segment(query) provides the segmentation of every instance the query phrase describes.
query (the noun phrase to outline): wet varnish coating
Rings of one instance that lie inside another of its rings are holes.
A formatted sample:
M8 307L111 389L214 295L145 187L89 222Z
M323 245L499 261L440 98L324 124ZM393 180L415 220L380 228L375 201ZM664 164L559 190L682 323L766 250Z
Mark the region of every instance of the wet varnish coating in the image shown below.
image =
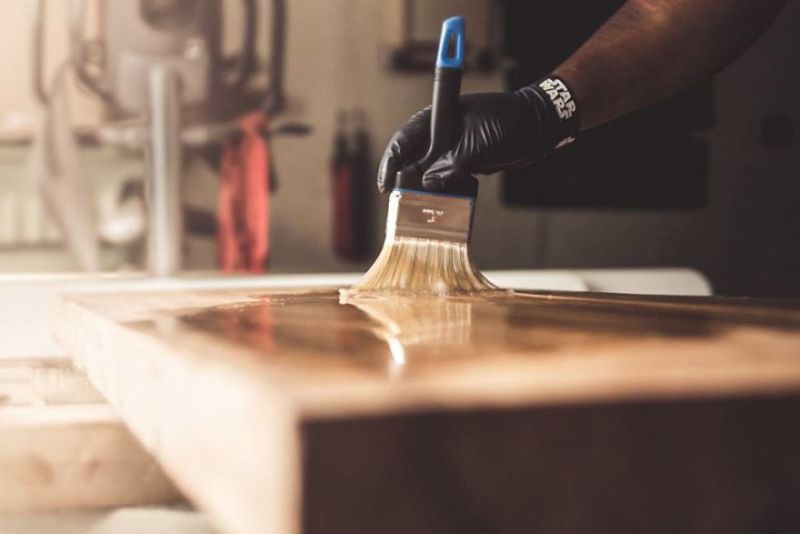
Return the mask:
M617 348L643 362L675 344L675 358L692 358L692 352L685 352L686 345L696 347L695 356L702 358L703 346L733 342L731 336L773 332L779 337L800 329L800 309L789 303L730 299L674 298L529 293L496 291L474 296L450 297L369 297L345 299L333 292L249 295L251 301L178 311L175 315L183 327L210 334L249 349L272 361L339 360L360 368L388 369L392 376L411 373L448 362L495 357L533 359L567 353L587 356ZM770 357L753 347L751 357ZM638 355L629 351L637 347L641 349ZM731 352L732 360L741 351Z
M495 532L798 532L800 424L800 309L796 304L745 300L665 298L560 293L513 294L421 299L377 298L340 302L337 291L233 290L80 295L65 298L56 309L56 335L149 451L156 456L196 505L208 512L225 532L289 534Z

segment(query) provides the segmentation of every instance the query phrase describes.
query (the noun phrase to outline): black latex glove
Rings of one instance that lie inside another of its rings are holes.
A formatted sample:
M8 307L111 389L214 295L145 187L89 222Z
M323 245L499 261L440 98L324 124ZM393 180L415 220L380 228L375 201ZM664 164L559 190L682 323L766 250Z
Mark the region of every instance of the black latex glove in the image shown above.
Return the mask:
M518 168L535 162L569 139L577 132L577 114L574 103L567 108L569 117L565 117L564 92L548 92L541 87L542 82L510 93L487 93L466 95L461 98L462 121L459 140L453 148L440 156L423 174L423 188L432 191L446 190L449 184L465 175L486 174ZM383 155L379 168L377 183L379 190L384 193L393 188L397 172L421 159L426 154L430 138L430 107L416 113L391 139ZM543 87L553 88L552 83Z

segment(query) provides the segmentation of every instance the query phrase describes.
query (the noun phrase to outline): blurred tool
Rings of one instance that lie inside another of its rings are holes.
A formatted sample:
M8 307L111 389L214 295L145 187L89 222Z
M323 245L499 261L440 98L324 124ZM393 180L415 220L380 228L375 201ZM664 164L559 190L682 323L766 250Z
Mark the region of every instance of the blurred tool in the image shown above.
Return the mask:
M264 96L246 92L246 85L257 71L256 28L259 13L257 0L238 0L242 7L244 24L238 54L228 57L223 54L223 0L136 0L121 2L104 0L100 5L101 29L100 38L86 40L84 28L89 0L71 0L70 41L72 62L79 81L108 103L112 116L125 117L150 110L148 79L154 65L173 70L181 80L181 104L187 125L224 119L241 111L241 98L260 103ZM273 7L273 16L283 12Z
M145 232L146 216L141 200L143 196L143 185L140 180L128 179L122 186L114 203L114 216L104 220L100 226L100 235L106 242L129 244L134 242Z
M220 266L226 272L261 272L266 268L269 252L269 226L270 156L268 143L263 133L266 129L266 118L263 112L255 111L240 120L241 135L229 141L223 152L221 181L218 199L218 235Z
M349 261L358 261L364 259L368 251L370 239L370 216L368 195L372 188L371 155L369 134L366 128L366 118L363 110L356 110L351 113L352 118L348 122L348 114L342 110L339 115L337 128L334 138L334 146L331 164L334 221L333 234L334 250L339 258Z
M353 162L353 202L354 208L352 213L354 233L353 260L364 260L369 255L373 232L372 209L373 203L370 197L374 190L374 180L375 172L373 160L371 137L368 127L367 113L362 109L358 109L353 112L354 125L352 158Z
M422 160L398 172L395 187L390 196L384 246L374 264L360 281L350 289L351 293L450 294L496 289L472 264L468 252L474 208L478 190L478 182L473 176L466 176L454 181L443 191L433 193L422 188L422 177L425 170L442 154L456 144L459 127L459 101L461 80L464 62L465 28L463 17L454 17L444 21L437 59L431 116L431 139L428 152Z
M101 128L100 139L128 146L147 146L149 169L146 184L147 201L148 267L154 275L171 275L180 271L184 230L182 195L184 148L228 143L229 139L250 136L242 127L255 109L264 116L274 117L282 110L284 101L283 84L285 29L285 0L271 0L271 28L268 89L250 87L259 66L256 51L259 4L258 0L242 0L244 28L238 53L232 57L223 53L223 0L158 0L102 1L96 10L100 15L99 38L86 39L84 26L89 4L88 0L72 0L69 31L71 66L81 84L102 99L109 122ZM34 28L34 90L43 102L47 100L42 79L43 28L46 0L32 0ZM258 207L256 213L244 216L252 220L262 220L267 211ZM260 171L263 181L269 169L264 167ZM265 137L270 134L262 128L258 135ZM303 128L288 128L291 134ZM74 196L88 196L88 190ZM251 166L249 176L257 171ZM253 252L265 257L265 252Z
M64 65L58 68L48 95L44 90L44 83L38 86L44 109L40 130L35 138L30 157L30 172L37 184L43 201L53 219L57 222L75 259L82 270L92 272L100 269L96 210L91 184L81 163L77 143L72 133L67 83L68 67Z
M353 212L354 207L353 198L353 161L351 156L346 111L340 111L337 122L337 126L334 138L334 147L330 165L332 179L334 220L332 225L334 249L336 253L340 258L349 260L353 258L355 243Z

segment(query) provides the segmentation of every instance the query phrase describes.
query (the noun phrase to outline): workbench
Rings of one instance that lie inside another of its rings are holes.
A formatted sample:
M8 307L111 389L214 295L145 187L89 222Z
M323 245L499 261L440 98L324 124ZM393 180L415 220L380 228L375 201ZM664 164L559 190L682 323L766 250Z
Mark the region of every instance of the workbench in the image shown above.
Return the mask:
M83 372L77 370L52 337L48 313L54 298L61 293L125 293L247 288L258 290L304 285L349 286L361 276L355 273L221 277L214 273L187 273L177 278L157 279L135 273L98 275L54 274L17 274L0 276L0 325L4 334L0 343L0 462L6 475L0 485L0 532L11 534L121 534L132 532L205 534L212 530L204 514L188 505L154 460L130 432L114 408L90 385ZM499 285L527 288L581 291L594 290L707 295L710 285L699 273L686 269L619 269L580 271L494 271L486 273Z
M490 298L378 299L342 303L336 290L242 289L79 295L64 298L53 313L57 337L193 504L208 512L224 533L468 532L707 532L798 531L800 481L800 307L791 303L716 298L648 297L551 292L499 294Z

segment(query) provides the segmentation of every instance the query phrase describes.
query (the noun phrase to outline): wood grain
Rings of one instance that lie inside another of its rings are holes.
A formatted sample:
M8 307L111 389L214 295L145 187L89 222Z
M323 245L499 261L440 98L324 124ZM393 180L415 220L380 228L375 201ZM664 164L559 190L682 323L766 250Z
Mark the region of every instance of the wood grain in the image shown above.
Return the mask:
M700 508L717 502L715 516L730 515L724 526L761 524L769 514L789 525L788 496L795 496L800 473L788 455L800 445L797 422L800 381L800 307L793 303L546 293L498 293L486 298L372 299L342 303L335 292L234 290L67 297L54 314L56 335L195 504L210 511L223 528L233 533L269 532L464 532L468 523L484 526L472 531L527 532L532 527L569 532L635 530L650 524L649 531L691 531L702 525ZM683 487L661 488L656 475L674 469L683 474L672 484L704 484L706 498L678 499L680 513L657 529L651 526ZM743 474L727 477L717 460L721 442L741 451L742 473L763 470L770 449L787 470L768 469L763 479L750 480ZM595 504L616 487L632 498L642 491L657 491L646 512L625 515ZM544 485L555 484L570 509L557 509L536 480L544 472ZM594 473L608 463L620 474L575 481L576 472ZM776 490L742 508L742 497L767 486ZM640 442L651 452L629 461L614 450L634 451ZM561 433L563 441L549 442L536 437ZM742 432L725 431L741 416ZM522 492L505 503L502 492ZM690 443L702 440L693 457ZM664 439L651 439L663 427ZM481 514L470 520L467 508Z

